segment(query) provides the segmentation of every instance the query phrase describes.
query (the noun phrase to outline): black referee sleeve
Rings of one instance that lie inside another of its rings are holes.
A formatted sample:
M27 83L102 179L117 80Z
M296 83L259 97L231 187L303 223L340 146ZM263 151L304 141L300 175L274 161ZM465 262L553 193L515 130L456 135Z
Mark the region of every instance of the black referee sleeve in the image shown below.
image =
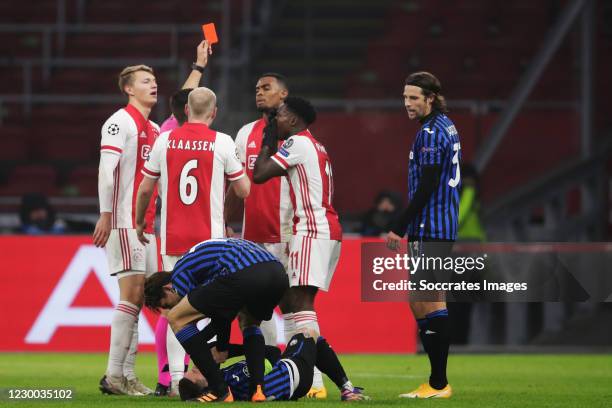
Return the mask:
M401 237L405 235L408 226L425 207L431 196L436 190L440 183L441 165L437 164L438 165L427 165L422 167L422 172L417 189L408 207L393 224L391 231Z

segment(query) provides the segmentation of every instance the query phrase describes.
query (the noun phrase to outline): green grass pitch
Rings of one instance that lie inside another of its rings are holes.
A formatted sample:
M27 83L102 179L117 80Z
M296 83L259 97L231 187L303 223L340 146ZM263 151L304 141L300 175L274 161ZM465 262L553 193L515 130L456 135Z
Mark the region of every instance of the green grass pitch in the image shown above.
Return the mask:
M451 355L449 362L449 378L455 392L451 400L399 400L397 394L411 390L426 379L428 372L428 363L425 355L343 355L341 359L353 383L364 387L373 400L358 404L374 407L390 406L435 407L612 407L612 355ZM13 407L39 407L46 406L78 408L113 407L151 407L178 406L183 403L177 399L145 397L102 396L96 386L105 368L106 354L22 354L0 353L0 388L70 388L75 391L71 401L10 401L3 397L0 406ZM289 406L293 407L312 406L319 408L339 405L339 393L331 383L327 382L329 397L324 401L276 402L266 403L278 407ZM148 353L138 355L137 368L141 378L148 386L154 386L156 375L155 355Z

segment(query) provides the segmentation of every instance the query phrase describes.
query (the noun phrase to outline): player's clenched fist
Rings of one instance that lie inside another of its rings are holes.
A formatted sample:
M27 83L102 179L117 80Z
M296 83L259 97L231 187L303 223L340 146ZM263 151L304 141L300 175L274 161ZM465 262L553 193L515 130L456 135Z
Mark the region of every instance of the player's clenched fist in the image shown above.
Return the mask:
M103 212L100 216L99 220L97 221L93 236L93 242L96 247L103 247L105 246L110 235L111 227L111 213Z
M402 239L403 238L393 232L389 232L387 236L386 242L386 246L390 249L393 250L397 250L400 248L400 244Z

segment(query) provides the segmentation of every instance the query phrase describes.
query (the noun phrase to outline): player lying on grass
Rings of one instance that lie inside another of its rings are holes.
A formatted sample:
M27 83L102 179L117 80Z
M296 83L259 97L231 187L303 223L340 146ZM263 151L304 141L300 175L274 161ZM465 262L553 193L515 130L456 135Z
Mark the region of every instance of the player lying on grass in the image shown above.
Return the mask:
M252 242L240 239L212 239L197 244L177 262L172 273L159 271L145 281L145 305L151 309L170 308L167 318L177 338L198 368L206 377L209 384L208 400L232 401L233 397L207 344L212 335L207 330L199 331L195 323L207 317L211 319L210 325L217 336L217 343L214 352L219 362L227 359L231 323L240 310L244 313L243 332L245 354L250 373L250 393L254 402L266 400L263 392L265 343L259 325L260 321L270 319L275 308L288 287L288 279L284 268L272 254Z
M341 401L353 401L368 400L359 387L354 387L348 378L335 353L326 340L313 330L304 329L292 337L282 355L270 358L271 353L267 350L267 357L273 365L264 378L264 391L268 401L275 400L296 400L306 395L312 384L314 368L316 366L333 380L341 392ZM222 369L223 376L230 389L235 400L247 402L250 398L249 388L250 376L245 359ZM197 369L188 373L179 383L179 392L182 400L187 400L208 402L207 380ZM268 345L268 349L275 348ZM334 363L328 365L329 360Z
M233 400L233 396L216 364L222 362L228 357L230 324L234 317L241 311L245 354L250 373L249 377L251 400L264 400L264 360L265 346L261 332L257 324L264 318L269 318L281 295L286 290L287 278L283 268L270 253L248 241L237 239L219 239L205 241L197 245L178 261L172 273L164 272L157 273L147 280L145 286L145 303L150 309L169 308L168 319L180 342L206 377L209 385L206 397L200 401L213 400ZM365 399L360 391L348 380L338 359L325 340L315 331L317 340L317 366L329 375L341 390L343 400ZM209 316L212 322L201 333L195 326L195 322ZM211 352L205 343L216 334L218 342ZM236 262L243 266L252 265L237 271ZM282 275L278 272L279 265Z

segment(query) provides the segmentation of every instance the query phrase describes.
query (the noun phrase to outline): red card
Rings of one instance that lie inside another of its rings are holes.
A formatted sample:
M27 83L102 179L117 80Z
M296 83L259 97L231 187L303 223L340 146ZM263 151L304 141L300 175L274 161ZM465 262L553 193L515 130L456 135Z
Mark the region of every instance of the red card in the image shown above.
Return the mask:
M202 24L202 28L205 40L207 40L209 44L210 45L214 44L218 42L218 39L214 23L210 23L206 24Z

